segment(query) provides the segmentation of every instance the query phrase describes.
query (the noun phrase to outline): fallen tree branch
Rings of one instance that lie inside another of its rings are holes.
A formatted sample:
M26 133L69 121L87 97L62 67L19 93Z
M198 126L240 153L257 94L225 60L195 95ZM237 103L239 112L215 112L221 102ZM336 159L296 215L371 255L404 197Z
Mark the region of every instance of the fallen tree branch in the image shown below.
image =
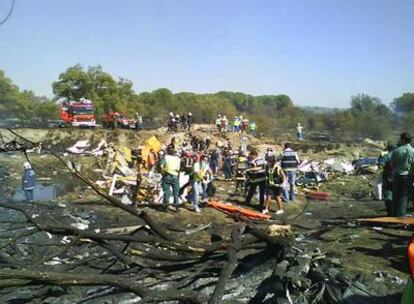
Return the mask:
M228 262L221 272L213 293L210 299L209 304L219 304L224 294L226 285L228 280L236 267L238 263L237 253L241 247L241 236L245 228L245 224L236 223L233 227L231 235L232 237L232 242L227 251Z

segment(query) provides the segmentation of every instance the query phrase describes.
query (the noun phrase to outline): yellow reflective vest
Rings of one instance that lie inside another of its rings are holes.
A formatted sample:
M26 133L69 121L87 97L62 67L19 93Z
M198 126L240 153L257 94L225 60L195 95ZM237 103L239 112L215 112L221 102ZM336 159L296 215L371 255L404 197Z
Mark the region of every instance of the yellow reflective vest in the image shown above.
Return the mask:
M164 163L162 167L163 172L174 176L178 176L179 174L181 162L180 158L178 156L170 155L166 155L164 161Z

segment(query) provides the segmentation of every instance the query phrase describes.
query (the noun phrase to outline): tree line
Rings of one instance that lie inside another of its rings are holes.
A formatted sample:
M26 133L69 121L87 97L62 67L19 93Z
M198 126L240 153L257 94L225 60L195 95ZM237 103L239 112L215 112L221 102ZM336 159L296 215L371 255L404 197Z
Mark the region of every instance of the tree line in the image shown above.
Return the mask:
M58 78L52 85L54 95L52 99L36 96L34 92L20 89L0 70L0 118L16 118L24 120L35 119L58 119L58 101L62 96L71 99L86 98L94 101L98 120L106 112L112 110L121 112L131 116L137 112L156 125L164 124L169 112L182 114L192 112L195 122L204 123L212 123L218 114L227 115L230 120L236 115L244 115L258 124L258 132L270 135L276 135L281 132L291 131L300 121L307 131L326 132L332 135L358 137L369 137L375 139L386 139L392 136L393 131L404 129L408 131L414 122L414 93L405 93L397 98L388 106L382 103L380 99L366 94L359 94L351 97L350 109L336 110L324 113L314 112L296 106L288 95L269 95L255 96L238 92L229 92L225 91L209 94L198 94L187 92L173 93L165 87L149 92L138 93L134 91L132 82L124 78L116 79L99 66L84 67L76 64L60 74Z

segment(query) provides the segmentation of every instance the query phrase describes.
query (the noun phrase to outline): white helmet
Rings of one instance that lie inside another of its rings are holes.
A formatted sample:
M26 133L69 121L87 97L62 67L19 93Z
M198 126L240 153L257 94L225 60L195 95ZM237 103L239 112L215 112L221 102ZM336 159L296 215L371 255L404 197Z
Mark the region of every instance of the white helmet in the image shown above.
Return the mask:
M174 116L173 112L170 112L169 114L172 118Z
M190 116L192 116L192 113L190 112L187 114Z
M23 166L25 170L30 169L31 169L31 164L27 161L25 162L24 162Z

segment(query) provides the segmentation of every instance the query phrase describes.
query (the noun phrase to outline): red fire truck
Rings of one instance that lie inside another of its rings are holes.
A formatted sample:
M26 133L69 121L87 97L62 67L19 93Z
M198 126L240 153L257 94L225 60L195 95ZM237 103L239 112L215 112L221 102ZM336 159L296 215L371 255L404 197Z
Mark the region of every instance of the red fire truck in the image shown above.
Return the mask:
M60 102L60 119L63 125L70 125L76 127L88 127L92 128L96 127L96 118L92 101L82 98L78 101L70 101L66 99Z
M119 128L132 129L136 128L136 120L127 118L123 113L121 113L113 111L108 111L110 112L105 113L105 115L103 118L103 123L104 127L108 128L112 128L114 129Z

